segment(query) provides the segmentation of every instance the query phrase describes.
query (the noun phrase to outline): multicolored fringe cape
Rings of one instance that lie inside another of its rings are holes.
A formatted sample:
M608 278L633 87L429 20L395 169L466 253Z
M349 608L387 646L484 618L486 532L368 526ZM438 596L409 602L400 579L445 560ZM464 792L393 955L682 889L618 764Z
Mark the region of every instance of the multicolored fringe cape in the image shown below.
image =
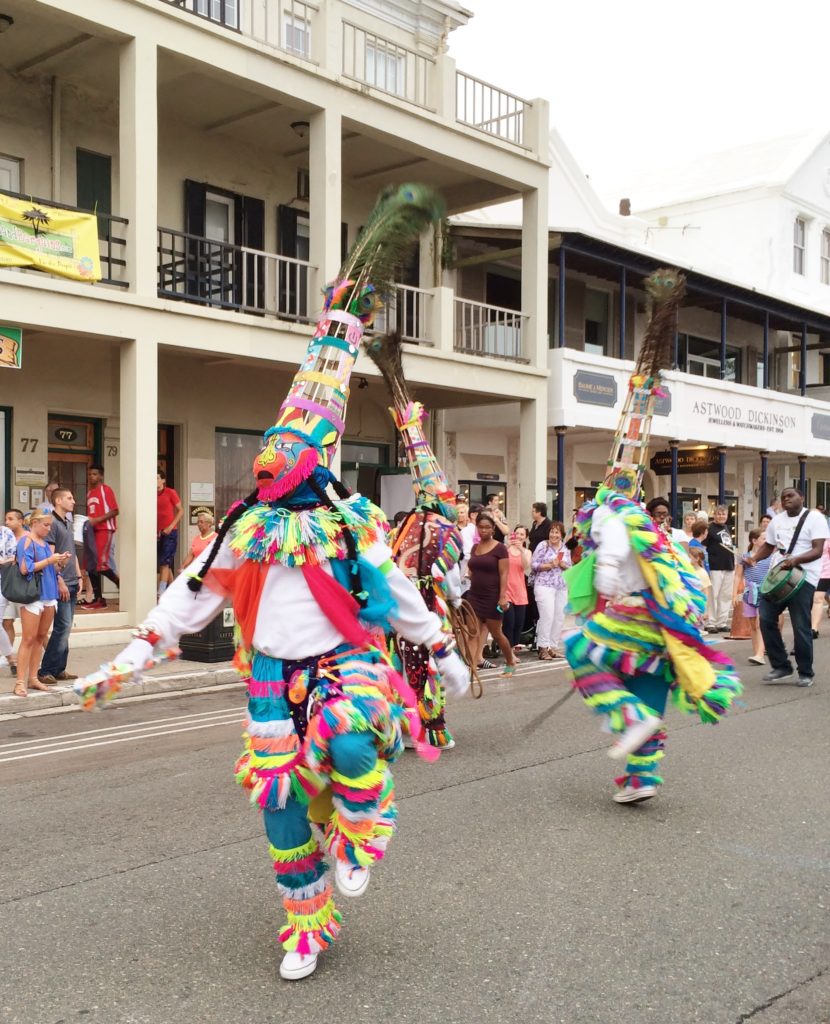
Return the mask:
M234 526L231 533L230 546L235 555L245 559L268 564L280 563L290 568L319 564L324 561L345 558L345 548L341 540L343 526L347 527L354 537L358 553L362 553L379 540L385 540L388 524L382 511L362 495L354 495L347 499L334 501L335 510L323 506L304 510L298 510L262 503L256 504L245 513Z
M428 610L438 615L444 633L453 633L446 588L446 576L463 556L463 542L457 526L431 507L432 502L425 498L423 504L419 504L403 521L393 544L393 558L400 569L417 587ZM452 739L444 720L446 701L434 660L425 646L412 644L399 636L392 640L406 675L418 698L419 714L430 746L438 748L448 745Z
M587 654L593 662L624 676L656 671L664 658L667 683L673 683L673 701L685 712L697 712L704 722L716 722L742 691L733 663L726 655L709 647L704 641L701 628L705 597L698 585L691 563L654 524L647 512L638 504L606 487L601 487L594 502L586 504L579 512L576 524L589 558L597 546L590 533L590 523L596 507L604 504L622 519L627 528L631 547L648 588L638 594L647 615L625 616L624 622L617 613L625 601L615 603L614 608L589 615L577 643L588 643L593 649Z

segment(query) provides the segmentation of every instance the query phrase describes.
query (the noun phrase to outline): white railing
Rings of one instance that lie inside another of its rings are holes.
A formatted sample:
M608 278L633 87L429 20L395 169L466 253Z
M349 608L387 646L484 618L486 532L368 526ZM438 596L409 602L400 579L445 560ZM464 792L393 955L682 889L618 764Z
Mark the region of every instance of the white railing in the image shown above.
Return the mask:
M248 312L262 312L284 319L307 321L317 314L317 309L310 309L310 273L314 269L307 261L241 247L243 268L241 294L244 299L243 309Z
M522 342L524 315L517 311L459 298L455 298L455 350L476 355L518 360L523 358Z
M467 74L459 71L456 80L456 119L462 123L521 146L524 144L525 111L530 105L527 101Z
M310 273L314 268L306 261L212 240L171 229L159 227L158 232L158 295L208 306L304 322L316 314L318 309L310 309Z
M163 0L168 4L191 13L210 22L241 33L263 43L307 60L311 60L312 33L314 17L318 9L318 4L304 0L219 0Z
M399 330L404 341L419 344L434 344L435 339L429 338L429 305L433 297L429 291L406 285L396 285L395 295L376 315L372 329L380 334Z
M342 67L344 76L427 109L431 109L430 83L434 70L434 61L423 55L344 21L342 43Z

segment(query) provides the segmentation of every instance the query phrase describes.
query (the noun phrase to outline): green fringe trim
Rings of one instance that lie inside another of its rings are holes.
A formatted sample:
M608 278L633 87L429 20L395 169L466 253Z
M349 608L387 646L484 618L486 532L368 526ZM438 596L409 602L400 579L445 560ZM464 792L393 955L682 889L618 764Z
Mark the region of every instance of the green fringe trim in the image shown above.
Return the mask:
M268 564L278 563L294 567L345 557L346 550L342 540L342 529L347 527L354 537L359 554L386 536L387 523L383 512L365 497L355 495L347 499L334 502L334 510L323 507L299 511L262 503L257 504L243 514L231 531L230 547L238 557Z

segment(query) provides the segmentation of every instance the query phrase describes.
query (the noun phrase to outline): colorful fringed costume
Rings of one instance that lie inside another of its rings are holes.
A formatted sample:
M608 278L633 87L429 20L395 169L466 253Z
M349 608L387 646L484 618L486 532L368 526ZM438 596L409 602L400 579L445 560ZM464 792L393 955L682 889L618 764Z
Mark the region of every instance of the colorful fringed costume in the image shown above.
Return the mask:
M449 602L460 601L461 591L458 564L462 555L462 539L453 522L428 507L423 506L409 512L398 530L392 549L396 564L418 589L428 610L438 615L446 633L452 633ZM398 634L394 640L405 678L417 696L419 713L426 735L427 742L436 747L452 745L452 737L447 728L444 715L445 697L429 649L423 645L416 645Z
M396 334L376 337L365 344L366 351L381 371L394 403L390 411L401 439L412 474L416 503L399 526L393 545L393 556L397 565L418 588L429 611L438 615L446 632L452 633L450 604L458 606L461 600L460 562L463 556L463 540L457 528L456 499L430 446L424 427L426 412L422 404L411 399L403 372L401 338ZM435 747L451 746L455 743L444 722L445 696L428 649L412 643L398 634L392 639L406 679L417 695L419 712L428 742Z
M598 595L584 594L580 606L585 619L565 643L566 657L574 672L574 683L592 709L606 718L610 730L616 735L650 716L662 717L670 689L675 704L684 711L697 712L703 721L716 722L741 690L730 658L706 645L702 630L705 596L699 588L692 566L683 552L675 548L640 505L604 486L578 514L577 529L585 549L583 579L599 563L619 574L619 594L603 604ZM616 781L620 787L656 786L663 782L656 767L663 756L665 733L661 728L628 757L625 773Z
M574 685L618 740L610 754L628 757L624 773L616 780L620 803L653 796L662 781L658 765L663 757L665 737L662 720L669 692L680 709L698 713L704 722L716 722L742 690L730 658L705 644L701 623L706 601L690 561L636 500L647 458L649 434L655 399L660 397L660 368L684 287L682 275L662 269L645 281L655 306L611 451L608 477L594 499L579 511L576 525L585 553L579 564L565 574L571 610L580 615L580 628L565 641L566 657L574 673Z
M432 649L446 686L463 693L470 679L439 619L426 609L418 591L393 563L384 514L362 495L349 495L330 472L331 459L344 428L349 379L365 323L370 322L379 290L374 285L375 258L399 262L402 238L414 238L441 210L432 193L418 186L407 186L383 196L341 272L338 284L327 290L325 306L303 363L254 464L257 489L229 512L213 546L196 561L189 577L179 577L148 616L123 658L141 669L153 644L174 644L180 635L203 629L229 601L234 606L237 638L236 665L248 686L248 719L243 752L236 766L236 778L262 813L278 885L289 920L279 937L286 952L280 970L285 979L300 979L315 970L317 954L331 946L341 926L323 853L333 856L337 888L348 896L360 895L368 881L368 869L383 857L397 816L390 765L402 749L401 720L406 714L419 751L430 761L438 755L424 740L413 693L395 669L386 649L385 634L391 630ZM330 484L340 497L333 500L326 491Z

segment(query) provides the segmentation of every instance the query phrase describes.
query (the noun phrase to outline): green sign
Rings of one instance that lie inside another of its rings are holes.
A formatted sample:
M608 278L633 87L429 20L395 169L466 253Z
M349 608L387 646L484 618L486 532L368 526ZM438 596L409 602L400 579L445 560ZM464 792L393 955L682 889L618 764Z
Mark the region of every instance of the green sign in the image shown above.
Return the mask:
M13 368L20 369L22 362L22 328L0 326L0 368Z

